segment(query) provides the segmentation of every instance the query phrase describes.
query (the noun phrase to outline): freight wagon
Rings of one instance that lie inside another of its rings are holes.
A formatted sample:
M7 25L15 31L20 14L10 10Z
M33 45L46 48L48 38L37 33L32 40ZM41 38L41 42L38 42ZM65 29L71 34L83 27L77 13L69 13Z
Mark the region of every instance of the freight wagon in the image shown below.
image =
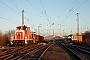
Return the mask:
M33 43L39 43L43 41L44 39L44 37L39 35L33 34L32 35L33 39Z

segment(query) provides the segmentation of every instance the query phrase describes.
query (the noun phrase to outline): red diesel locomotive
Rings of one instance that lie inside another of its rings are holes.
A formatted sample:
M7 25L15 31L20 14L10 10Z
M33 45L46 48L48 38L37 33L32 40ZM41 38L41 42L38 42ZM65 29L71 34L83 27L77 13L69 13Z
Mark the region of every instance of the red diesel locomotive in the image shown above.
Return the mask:
M31 27L28 27L24 25L25 26L20 26L16 27L15 34L11 36L11 44L18 46L29 45L29 44L42 42L44 39L44 37L39 35L33 34L31 33L30 28Z
M32 33L30 29L30 27L25 26L24 23L24 10L22 10L22 26L17 26L15 32L15 34L12 34L11 38L11 42L10 43L14 45L19 46L27 45L33 43L38 43L42 41L43 39L44 41L44 37L39 35L33 34Z
M20 26L16 27L15 33L14 37L16 38L12 39L11 43L12 41L12 44L17 45L23 45L28 44L34 40L32 36L32 34L30 30L30 27L28 27L24 25L25 26Z

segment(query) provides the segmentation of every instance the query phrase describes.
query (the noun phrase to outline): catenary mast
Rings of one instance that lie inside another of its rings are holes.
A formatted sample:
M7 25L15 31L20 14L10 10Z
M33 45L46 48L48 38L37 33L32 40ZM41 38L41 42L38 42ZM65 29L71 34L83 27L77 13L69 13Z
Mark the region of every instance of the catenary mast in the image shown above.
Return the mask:
M75 13L77 14L77 20L76 18L77 22L77 34L79 34L79 15L78 17L79 13Z
M24 26L24 10L22 10L22 26Z

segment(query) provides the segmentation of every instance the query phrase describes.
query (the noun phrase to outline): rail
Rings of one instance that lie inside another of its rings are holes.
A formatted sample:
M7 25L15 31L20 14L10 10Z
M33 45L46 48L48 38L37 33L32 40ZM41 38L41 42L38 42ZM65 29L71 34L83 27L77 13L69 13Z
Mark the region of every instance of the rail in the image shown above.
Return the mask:
M47 45L32 45L32 46L18 47L12 48L14 49L9 49L5 51L3 51L0 55L0 60L4 60L2 59L9 60L22 60L28 58L28 59L35 54L40 51L47 48L49 46Z

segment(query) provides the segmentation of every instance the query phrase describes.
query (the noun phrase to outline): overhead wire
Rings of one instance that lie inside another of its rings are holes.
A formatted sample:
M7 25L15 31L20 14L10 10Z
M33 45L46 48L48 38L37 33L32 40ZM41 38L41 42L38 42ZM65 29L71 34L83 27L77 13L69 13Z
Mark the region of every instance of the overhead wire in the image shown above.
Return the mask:
M47 17L45 17L41 11L37 8L28 0L26 1L31 5L43 16L47 19ZM48 21L49 23L49 20Z
M11 1L20 13L21 13L20 9L18 5L15 1L13 3L13 0L11 0ZM26 18L26 16L24 16L25 20L29 21L29 18ZM25 12L24 11L24 13L25 13Z
M77 1L78 0L75 0L70 10L68 11L73 12L73 8L74 8Z
M31 5L40 13L42 14L40 15L42 15L46 18L49 23L50 27L53 25L55 24L53 23L51 24L48 17L45 9L43 5L42 1L40 1L45 14L45 17L44 14L37 8L28 0L26 1ZM32 0L32 2L33 2L33 1Z
M17 5L12 1L14 0L11 0L11 1L17 9L20 13L21 12Z
M41 5L44 11L44 13L46 16L49 23L50 27L54 25L53 21L51 24L51 21L49 19L46 11L42 0L40 0Z
M17 6L18 4L14 1L13 3L13 0L11 0L12 2L16 7L20 13L21 13L21 12L18 5L18 8ZM26 21L29 21L29 18L25 16L24 17ZM24 13L28 14L25 12L24 12ZM15 3L14 4L14 2L15 2ZM31 22L31 21L30 20L30 22ZM34 23L34 22L33 21L33 23Z
M0 0L1 3L13 11L19 15L21 14L19 13L10 7Z
M43 2L44 1L40 0L42 7L46 16L48 21L50 22L48 17L47 14L47 13L44 7Z
M7 20L11 22L12 21L13 23L18 23L16 22L11 18L10 17L6 16L7 18L4 17L0 17L1 18L5 20ZM17 13L16 11L4 3L1 0L0 1L3 5L0 5L0 6L3 6L4 7L5 6L14 11L15 13L19 14L19 13ZM0 13L1 15L4 15ZM5 5L3 6L3 5ZM8 19L7 19L8 18Z
M69 10L70 12L69 13L63 20L63 21L66 20L70 16L70 13L72 13L75 12L78 8L80 8L87 0L84 1L83 3L78 6L76 9L73 10L73 8L74 8L77 0L74 3L71 9ZM72 10L70 11L70 10ZM79 1L80 2L80 1ZM72 11L72 12L71 12Z
M71 9L70 9L70 12L72 12L73 13L74 12L74 9L76 5L80 4L81 0L80 0L77 2L77 0L74 3ZM76 2L77 2L77 3Z
M37 9L44 15L43 13L44 13L42 10L41 12L38 6L37 7ZM35 7L36 5L36 4L31 0L34 5ZM42 7L45 12L44 8L44 6ZM45 17L47 18L48 17L44 16ZM42 3L41 6L43 5ZM41 16L40 15L40 17L41 17Z
M74 12L79 8L85 3L88 1L86 0L76 8L73 12Z
M25 19L29 24L31 24L30 26L32 27L32 24L31 23L33 23L35 25L35 21L30 19L30 18L26 17L29 16L28 13L26 11L23 12L26 14L24 17ZM26 16L27 15L27 16Z
M0 17L2 19L12 22L16 24L17 22L14 21L3 17Z
M84 21L84 23L88 24L86 23L90 24L90 22L87 22L81 15L82 18L80 19Z
M69 16L71 12L72 11L74 6L76 2L76 1L73 0L72 4L70 8L67 13L62 20L63 23L64 21L65 20L69 17Z
M20 13L21 13L20 9L18 8L16 4L18 3L15 4L13 1L14 0L11 0L11 1ZM24 18L28 21L28 20L25 16Z
M11 0L11 1L17 9L19 12L19 13L7 5L1 1L3 4L15 12L18 13L19 16L21 12L20 10L17 6L16 4L18 3L15 4L13 1L14 0ZM24 18L28 21L28 20L25 16Z
M40 10L35 7L32 3L27 0L28 3L34 7L37 11L43 15L40 11Z

